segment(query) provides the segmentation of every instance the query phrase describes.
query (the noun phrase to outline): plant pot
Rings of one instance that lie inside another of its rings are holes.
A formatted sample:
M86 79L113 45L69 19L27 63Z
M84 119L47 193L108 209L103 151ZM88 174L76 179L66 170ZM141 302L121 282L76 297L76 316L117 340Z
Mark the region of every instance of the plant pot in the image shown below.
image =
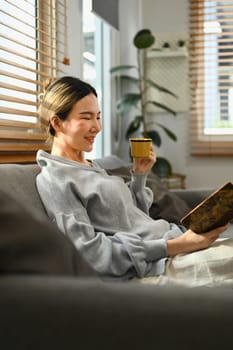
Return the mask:
M152 168L152 170L155 174L161 178L168 178L172 173L172 167L169 161L166 159L162 157L157 157L157 160L155 164Z

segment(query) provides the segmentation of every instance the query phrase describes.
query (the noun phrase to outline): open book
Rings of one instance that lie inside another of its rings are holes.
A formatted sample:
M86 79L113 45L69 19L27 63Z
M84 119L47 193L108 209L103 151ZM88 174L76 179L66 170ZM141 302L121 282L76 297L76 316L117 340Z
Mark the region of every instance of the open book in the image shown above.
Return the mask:
M204 233L218 227L223 226L232 220L233 220L233 185L231 182L227 182L215 191L199 204L180 220L183 225L188 228L197 233Z

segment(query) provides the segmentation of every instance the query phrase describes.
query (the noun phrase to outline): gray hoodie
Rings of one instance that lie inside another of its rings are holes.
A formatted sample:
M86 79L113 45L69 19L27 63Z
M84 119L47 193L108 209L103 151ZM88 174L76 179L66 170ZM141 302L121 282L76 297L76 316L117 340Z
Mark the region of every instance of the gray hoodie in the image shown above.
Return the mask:
M132 174L131 180L127 185L120 177L108 175L94 160L91 167L86 165L44 152L40 150L37 154L37 161L42 170L37 177L37 187L48 214L52 221L56 222L58 228L72 239L77 248L102 278L118 278L122 280L131 278L158 275L164 272L167 255L166 250L166 239L179 236L182 232L179 227L164 220L154 220L147 214L153 199L153 192L145 186L147 174Z

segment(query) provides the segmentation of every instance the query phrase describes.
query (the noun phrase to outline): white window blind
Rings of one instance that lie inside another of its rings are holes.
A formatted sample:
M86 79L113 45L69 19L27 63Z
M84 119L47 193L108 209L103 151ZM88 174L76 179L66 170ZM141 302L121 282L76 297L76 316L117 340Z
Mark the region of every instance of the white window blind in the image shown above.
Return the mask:
M225 0L214 1L212 0L190 0L190 65L191 97L191 121L190 130L191 154L195 156L233 156L233 1Z
M67 41L67 29L66 6L65 0L61 0L57 1L53 0L1 0L0 7L1 24L0 31L1 38L0 47L1 74L0 87L0 94L1 98L0 107L0 162L30 162L35 160L35 154L38 149L48 149L46 142L46 135L41 131L37 115L37 111L40 95L42 91L43 82L48 78L59 76L62 72L62 64L69 64Z

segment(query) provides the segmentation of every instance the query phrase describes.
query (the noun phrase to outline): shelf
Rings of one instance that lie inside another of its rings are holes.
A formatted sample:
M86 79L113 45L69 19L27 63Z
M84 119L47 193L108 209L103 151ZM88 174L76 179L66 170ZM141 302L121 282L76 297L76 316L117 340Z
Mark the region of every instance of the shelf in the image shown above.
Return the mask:
M185 183L186 175L180 174L173 174L166 178L161 178L162 183L169 189L185 189Z
M184 57L188 57L188 51L186 50L164 50L162 51L149 51L147 54L147 58L171 58Z

